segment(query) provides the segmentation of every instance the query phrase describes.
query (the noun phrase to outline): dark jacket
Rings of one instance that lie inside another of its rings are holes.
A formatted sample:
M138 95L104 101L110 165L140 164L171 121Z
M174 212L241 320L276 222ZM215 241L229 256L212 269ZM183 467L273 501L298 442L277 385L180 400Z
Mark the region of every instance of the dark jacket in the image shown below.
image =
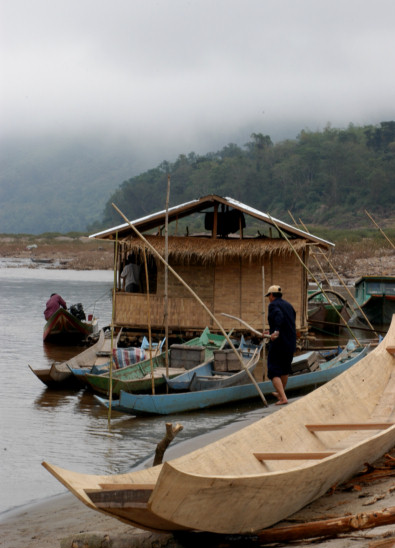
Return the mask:
M281 347L290 352L295 352L296 348L296 329L295 324L296 312L290 303L280 297L278 297L268 305L268 320L270 328L270 334L275 331L279 331L279 337L274 341L277 347Z

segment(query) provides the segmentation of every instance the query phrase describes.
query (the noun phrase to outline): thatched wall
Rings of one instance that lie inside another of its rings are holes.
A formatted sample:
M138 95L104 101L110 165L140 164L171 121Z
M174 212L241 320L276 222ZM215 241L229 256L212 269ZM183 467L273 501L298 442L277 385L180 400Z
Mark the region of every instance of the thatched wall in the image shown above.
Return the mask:
M265 289L273 283L282 285L284 298L291 302L297 311L297 328L306 327L306 308L307 280L305 271L287 242L276 240L217 240L198 238L169 238L169 264L194 291L216 316L225 329L242 328L241 324L220 314L225 313L241 318L258 330L262 330L264 314L267 315L268 299L264 299L263 276ZM184 286L169 271L168 282L168 306L169 328L177 330L198 330L208 326L215 330L216 325L204 309ZM148 311L147 296L142 294L132 294L118 293L116 297L115 320L117 324L143 328L147 326ZM164 265L157 260L157 283L156 292L149 295L149 308L151 325L157 328L163 327L165 282L164 281ZM164 252L164 237L150 237L149 240L159 252ZM127 254L131 251L137 253L141 252L143 243L136 240L128 243ZM306 243L302 240L295 240L293 243L305 262Z

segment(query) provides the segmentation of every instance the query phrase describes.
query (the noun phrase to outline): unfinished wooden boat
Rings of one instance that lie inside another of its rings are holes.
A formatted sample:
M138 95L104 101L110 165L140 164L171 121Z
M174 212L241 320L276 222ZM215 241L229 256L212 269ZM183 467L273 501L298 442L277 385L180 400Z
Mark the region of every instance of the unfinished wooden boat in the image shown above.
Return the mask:
M86 505L137 527L157 531L198 530L226 534L244 534L258 531L286 518L322 495L332 486L349 478L360 470L366 462L373 462L395 445L395 317L384 340L366 356L349 369L331 381L276 412L226 437L186 455L154 467L114 476L80 474L45 463L47 469Z
M92 318L86 321L85 320L81 320L63 308L59 308L49 319L44 326L43 337L43 341L48 342L55 342L58 344L74 344L84 339L90 335L98 331L98 323L96 318Z
M159 394L152 395L146 394L132 394L121 391L119 399L111 401L111 406L114 411L135 415L165 415L196 410L258 398L258 393L253 383L243 385L239 385L208 390L192 391L181 393ZM350 346L334 359L321 362L319 368L305 373L306 369L298 369L296 374L289 377L287 385L287 393L302 389L313 388L332 379L353 365L367 354L369 347L355 347L354 343L349 343ZM272 393L273 387L271 381L257 383L264 396ZM109 407L109 400L95 396L96 400L105 407Z
M171 345L169 352L169 365L166 369L166 351L156 356L126 367L112 371L112 376L108 373L102 374L86 374L85 379L93 391L100 394L108 395L111 389L112 394L118 395L122 390L126 392L151 392L153 383L155 388L166 385L164 375L168 374L170 378L180 374L191 368L208 360L213 356L213 351L221 347L227 342L224 335L212 334L207 327L201 335L182 344Z
M395 312L395 276L365 276L358 279L355 283L355 298L357 302L370 322L376 325L386 325L390 323L392 316ZM356 309L357 317L364 321L362 314Z

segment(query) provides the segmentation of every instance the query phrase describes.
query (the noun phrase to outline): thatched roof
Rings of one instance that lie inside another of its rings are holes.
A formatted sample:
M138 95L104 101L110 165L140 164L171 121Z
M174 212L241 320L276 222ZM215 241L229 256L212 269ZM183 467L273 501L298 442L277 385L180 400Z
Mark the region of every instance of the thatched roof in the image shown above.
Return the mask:
M169 260L173 262L193 263L197 261L206 264L221 263L227 260L239 258L246 262L266 259L273 255L290 255L294 253L288 242L284 240L263 238L245 239L219 239L169 236L168 241L168 248ZM144 242L136 237L124 243L127 251L140 254L145 247L147 255L154 254ZM146 236L146 240L164 257L165 251L165 238L161 236ZM309 244L305 239L292 240L292 245L297 252L303 252Z

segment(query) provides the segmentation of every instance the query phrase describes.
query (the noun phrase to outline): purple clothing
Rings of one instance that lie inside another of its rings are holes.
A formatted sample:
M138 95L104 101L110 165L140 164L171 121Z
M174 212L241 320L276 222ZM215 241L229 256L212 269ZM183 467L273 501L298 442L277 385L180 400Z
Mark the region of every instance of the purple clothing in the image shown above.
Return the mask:
M46 308L44 312L45 319L47 320L61 307L62 307L67 310L67 306L66 303L60 295L56 294L55 294L50 297L46 304Z

